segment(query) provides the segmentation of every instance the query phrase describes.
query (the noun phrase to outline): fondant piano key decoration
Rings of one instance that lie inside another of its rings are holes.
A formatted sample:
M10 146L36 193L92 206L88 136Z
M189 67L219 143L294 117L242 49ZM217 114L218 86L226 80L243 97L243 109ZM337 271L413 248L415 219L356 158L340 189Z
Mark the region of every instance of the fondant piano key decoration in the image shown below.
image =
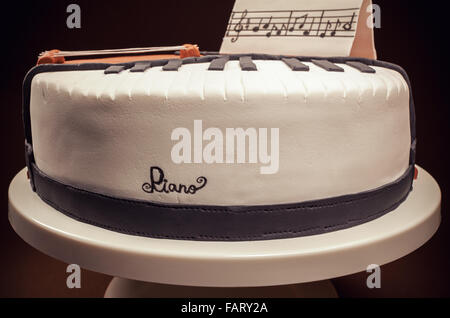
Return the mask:
M167 64L164 65L162 69L165 71L178 71L182 64L182 60L180 59L172 59L174 60L169 60Z
M239 58L239 63L242 70L247 71L257 71L257 68L255 63L253 62L251 57L249 56L243 56Z
M104 74L117 74L125 70L125 66L119 65L111 65L113 66L109 66L106 70L105 68Z
M337 65L327 60L320 60L312 59L311 62L317 66L326 70L326 71L337 72L343 72L344 70L344 69Z
M356 61L347 61L346 64L364 73L376 73L375 69L374 69L367 65L363 63Z
M130 72L143 72L149 68L151 67L151 62L137 62L130 70Z
M282 61L289 67L294 71L309 71L309 66L301 62L297 59L293 58L282 58Z
M212 60L209 66L208 70L213 71L223 71L226 63L229 61L229 57L222 57Z

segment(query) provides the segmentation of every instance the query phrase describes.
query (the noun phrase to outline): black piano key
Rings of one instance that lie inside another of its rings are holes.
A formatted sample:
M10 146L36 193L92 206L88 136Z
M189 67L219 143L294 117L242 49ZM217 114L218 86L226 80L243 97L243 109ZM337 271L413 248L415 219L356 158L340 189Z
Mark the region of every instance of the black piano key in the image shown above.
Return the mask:
M247 71L257 71L257 68L255 63L253 62L251 57L247 56L243 56L239 58L239 63L242 70Z
M346 64L364 73L376 73L376 70L369 66L363 63L356 61L347 61Z
M117 65L111 65L113 66L109 66L106 70L105 68L104 74L117 74L125 70L125 66Z
M316 60L314 59L310 61L317 66L318 66L326 70L326 71L335 72L343 72L344 70L344 69L333 63L327 60Z
M163 69L165 71L178 71L182 64L182 60L180 59L172 59L174 60L169 60L167 64L163 66L162 70Z
M282 58L282 61L289 67L294 71L309 71L309 66L299 61L298 59L294 58Z
M212 60L209 66L208 70L213 71L223 71L226 63L229 61L229 57L222 57Z
M130 70L130 72L143 72L149 68L151 67L151 62L137 62Z

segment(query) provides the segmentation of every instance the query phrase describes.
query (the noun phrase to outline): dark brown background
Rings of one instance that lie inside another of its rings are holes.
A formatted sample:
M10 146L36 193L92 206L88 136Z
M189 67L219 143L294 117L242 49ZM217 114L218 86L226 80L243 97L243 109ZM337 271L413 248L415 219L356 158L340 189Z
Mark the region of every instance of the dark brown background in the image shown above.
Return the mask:
M2 3L1 28L2 32L1 113L1 155L0 204L2 215L0 219L0 297L101 297L110 279L108 276L88 271L82 273L82 290L70 290L65 287L66 265L41 253L24 243L12 230L7 220L7 190L10 181L16 173L24 167L22 122L21 117L21 82L28 69L35 64L37 54L46 49L57 48L67 50L137 47L197 43L202 50L218 51L233 1L129 1L35 1L28 3L17 1L6 6ZM446 217L447 199L449 188L449 160L447 151L449 130L448 79L449 74L448 51L445 45L448 40L447 15L434 3L429 7L425 1L379 1L373 1L381 6L381 29L374 30L379 59L398 64L405 68L411 78L416 107L418 144L417 163L427 170L436 178L442 189L443 199L442 209L443 219L442 224L436 235L424 246L406 257L382 267L382 289L370 290L365 287L366 272L332 280L341 296L358 297L413 297L450 296L450 260L448 249L450 226ZM82 29L69 30L66 26L66 6L72 2L81 5Z

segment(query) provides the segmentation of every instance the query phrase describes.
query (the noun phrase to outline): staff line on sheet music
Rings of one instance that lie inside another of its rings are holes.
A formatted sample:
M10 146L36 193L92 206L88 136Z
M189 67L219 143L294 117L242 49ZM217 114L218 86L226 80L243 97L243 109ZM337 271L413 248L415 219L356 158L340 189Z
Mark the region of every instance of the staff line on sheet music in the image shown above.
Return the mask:
M304 10L254 10L248 11L250 10L238 11L233 11L232 14L235 13L243 13L247 11L249 13L269 13L288 12L294 12L292 13L299 12L309 12L336 11L346 11L355 10L359 11L361 9L359 8L350 8L348 9L324 9Z
M320 34L316 35L302 35L288 34L285 34L281 35L272 35L269 37L307 37L311 38L316 37L321 37L321 35ZM267 37L267 35L263 34L257 34L259 35L251 34L240 34L239 37ZM355 36L353 35L339 35L337 34L332 36L328 36L326 37L337 38L346 38L344 37L352 38ZM232 37L234 36L228 35L225 37ZM312 31L317 31L317 29L316 29ZM324 30L319 30L322 31Z
M298 34L291 34L295 32L299 33L303 33L305 31L301 30L296 30L289 33L285 34L284 33L279 35L273 34L270 35L273 36L301 36ZM239 37L244 36L268 36L265 34L260 34L248 33L244 34L240 33ZM325 31L324 29L311 29L313 30L308 30L310 33ZM344 32L349 33L353 31L353 32L357 31L352 29L352 30L339 31L339 30L335 32ZM338 37L343 35L336 34L330 36L334 37ZM306 37L310 37L315 36L310 34L308 35L303 35ZM228 34L230 35L225 35L228 37L232 37L235 35ZM253 30L244 30L246 31L241 31L244 32L250 32ZM353 37L353 35L349 35L349 37ZM269 32L270 34L270 30L266 30ZM329 31L328 29L327 32Z
M272 18L272 20L275 19L287 19L291 16L276 17L272 16L253 16L249 17L245 17L244 19L257 19L255 20L262 19L267 19ZM354 16L350 15L346 16L325 16L324 14L323 18L350 18L354 17L356 18L359 16L355 14ZM241 20L241 17L233 17L229 20ZM318 16L308 16L308 18L320 17L320 15L316 15ZM295 19L297 17L291 17L291 18L291 19ZM300 17L298 18L302 18L304 17ZM356 23L356 22L357 21L353 22Z
M229 23L229 25L259 25L264 24L265 21L261 21L263 22L245 22ZM317 22L313 21L309 22L307 21L302 23L296 22L295 24L303 24L301 25L310 24L326 24L326 22ZM271 22L267 24L287 24L289 23L285 22ZM358 21L353 21L352 24L356 24L357 22ZM288 24L292 25L294 25L294 22L291 22ZM331 22L329 23L335 23L335 21ZM340 21L341 23L344 21ZM346 22L349 23L351 22Z
M324 28L307 30L306 30L302 28L300 29L287 30L290 32L309 31L323 31ZM252 32L257 33L250 27L244 27L243 29L238 32ZM305 25L309 24L308 25L314 24L323 25L327 23L321 22L323 23L315 22L306 22L302 24ZM336 30L336 32L349 32L356 31L356 29L350 29L346 30ZM272 29L268 27L266 28L262 27L261 30L264 31L269 31ZM228 31L232 32L236 32L237 34L237 31L231 29ZM260 24L258 23L253 23L258 25ZM245 23L246 26L249 23ZM327 32L329 30L328 28Z

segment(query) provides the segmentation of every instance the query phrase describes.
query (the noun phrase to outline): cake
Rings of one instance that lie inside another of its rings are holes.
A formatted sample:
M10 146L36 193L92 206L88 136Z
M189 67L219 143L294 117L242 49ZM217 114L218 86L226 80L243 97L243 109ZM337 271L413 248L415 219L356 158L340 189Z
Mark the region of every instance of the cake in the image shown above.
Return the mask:
M311 56L253 53L201 53L194 44L160 50L177 51L166 55L148 53L159 49L115 51L119 57L67 59L76 55L57 51L45 52L24 79L23 115L25 130L27 167L32 188L42 200L57 210L79 221L120 233L164 239L219 241L244 241L289 238L331 232L367 222L392 211L406 199L413 185L415 148L414 108L410 83L404 70L393 64L372 59L350 56Z

